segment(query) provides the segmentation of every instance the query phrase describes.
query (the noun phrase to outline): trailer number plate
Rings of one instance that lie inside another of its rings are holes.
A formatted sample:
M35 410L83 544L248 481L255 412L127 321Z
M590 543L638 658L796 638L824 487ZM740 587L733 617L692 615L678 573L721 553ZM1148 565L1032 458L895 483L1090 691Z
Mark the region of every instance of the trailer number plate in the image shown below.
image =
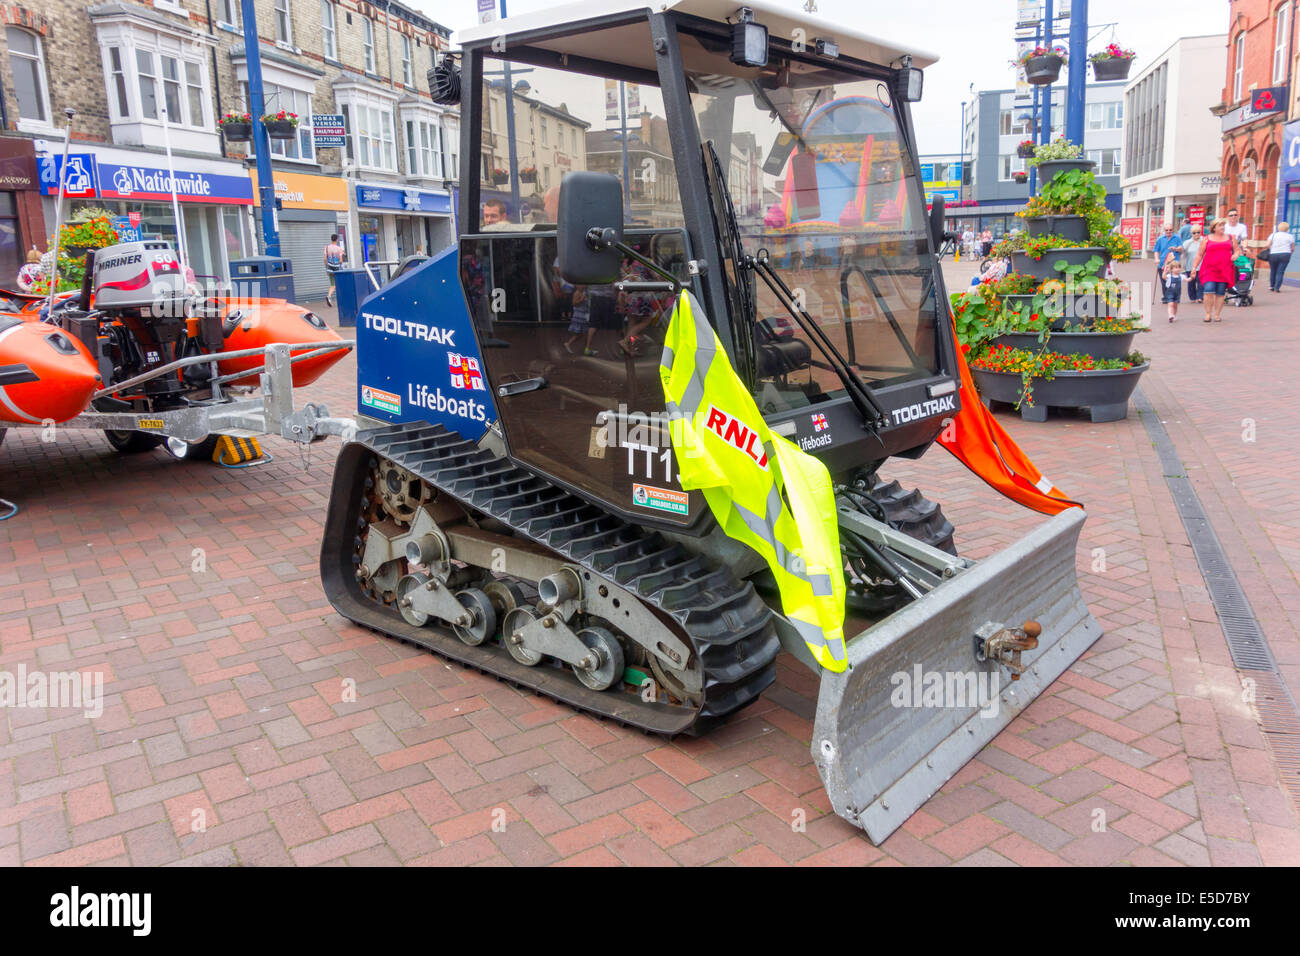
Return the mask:
M139 429L156 430L162 430L165 426L164 420L158 419L137 419L137 426Z

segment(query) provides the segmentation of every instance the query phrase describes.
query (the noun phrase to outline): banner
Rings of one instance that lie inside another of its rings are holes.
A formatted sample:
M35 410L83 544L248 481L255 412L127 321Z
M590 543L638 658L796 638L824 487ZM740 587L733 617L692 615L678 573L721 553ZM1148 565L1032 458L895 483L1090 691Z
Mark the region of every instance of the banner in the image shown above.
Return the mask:
M611 79L605 79L605 118L607 122L617 122L620 118L620 110L618 90L618 81Z
M634 83L630 83L626 85L626 108L628 117L638 116L641 112L641 108L639 90L639 85Z
M1143 218L1121 218L1119 227L1120 235L1129 241L1134 252L1139 254L1142 248L1143 232Z
M1206 215L1207 210L1205 206L1192 206L1188 208L1187 217L1188 224L1204 228Z

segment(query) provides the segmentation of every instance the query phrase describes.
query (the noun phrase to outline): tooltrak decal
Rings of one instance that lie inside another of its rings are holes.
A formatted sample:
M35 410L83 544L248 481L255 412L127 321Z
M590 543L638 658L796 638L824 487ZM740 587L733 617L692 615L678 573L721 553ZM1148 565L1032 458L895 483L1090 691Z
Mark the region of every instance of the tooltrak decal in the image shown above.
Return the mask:
M893 424L899 424L924 419L941 413L955 411L956 393L945 396L931 399L900 408L892 411Z
M399 395L372 387L364 384L361 390L361 400L363 405L385 411L395 415L400 415L402 411L402 400Z
M454 337L455 330L409 320L402 320L394 317L368 312L361 313L365 328L410 339L429 342L449 347L455 347Z
M633 500L635 504L641 507L664 511L685 516L689 514L689 498L688 493L636 483L633 486Z

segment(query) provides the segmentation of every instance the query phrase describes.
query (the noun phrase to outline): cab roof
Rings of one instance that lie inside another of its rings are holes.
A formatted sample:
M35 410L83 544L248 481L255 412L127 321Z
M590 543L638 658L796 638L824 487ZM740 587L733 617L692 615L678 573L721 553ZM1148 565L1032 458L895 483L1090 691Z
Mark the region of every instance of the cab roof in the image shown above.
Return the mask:
M791 9L791 0L663 0L652 4L642 0L583 0L518 15L457 31L452 36L453 45L468 46L515 34L530 33L567 24L592 21L640 10L663 12L673 11L721 23L733 20L742 5L754 11L756 21L769 29L769 35L791 37L796 29L802 29L809 44L816 39L832 39L838 43L841 54L866 62L889 66L904 56L912 56L914 67L925 68L938 60L935 54L878 37L806 12L799 8ZM622 63L654 68L651 50L634 50L618 57ZM556 50L564 44L553 41L540 44Z

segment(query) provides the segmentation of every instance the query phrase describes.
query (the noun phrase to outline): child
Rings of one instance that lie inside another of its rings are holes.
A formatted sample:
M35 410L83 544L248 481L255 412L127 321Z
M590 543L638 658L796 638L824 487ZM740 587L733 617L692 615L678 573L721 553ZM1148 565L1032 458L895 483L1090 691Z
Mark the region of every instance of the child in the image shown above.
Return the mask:
M571 334L564 344L565 351L574 354L573 346L585 331L585 344L583 355L594 356L598 354L592 345L595 328L590 322L590 303L586 286L572 286L566 282L562 284L565 292L572 291L573 310L568 330Z
M1175 252L1169 252L1166 256L1165 264L1162 270L1162 278L1163 292L1162 301L1168 305L1168 321L1173 324L1176 320L1178 307L1181 296L1181 290L1183 278L1181 262Z

